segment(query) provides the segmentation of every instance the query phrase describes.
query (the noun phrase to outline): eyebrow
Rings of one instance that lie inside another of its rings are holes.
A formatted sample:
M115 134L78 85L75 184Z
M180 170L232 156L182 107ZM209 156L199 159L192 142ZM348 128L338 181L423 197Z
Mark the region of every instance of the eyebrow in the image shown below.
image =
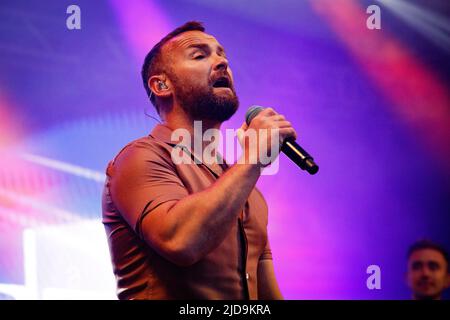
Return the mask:
M195 44L190 44L186 49L196 48L201 49L205 51L209 51L210 49L209 45L202 43L193 43ZM225 54L225 50L220 44L217 48L218 52L223 53Z
M413 265L424 264L435 264L440 265L440 263L438 261L434 260L414 260L410 263Z

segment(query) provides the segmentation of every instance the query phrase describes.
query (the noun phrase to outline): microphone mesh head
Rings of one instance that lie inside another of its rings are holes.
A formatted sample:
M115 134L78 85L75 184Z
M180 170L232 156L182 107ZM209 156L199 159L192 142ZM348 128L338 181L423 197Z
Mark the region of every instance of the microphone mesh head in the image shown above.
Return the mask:
M252 120L265 108L263 107L254 105L249 108L246 113L245 118L247 125L249 125Z

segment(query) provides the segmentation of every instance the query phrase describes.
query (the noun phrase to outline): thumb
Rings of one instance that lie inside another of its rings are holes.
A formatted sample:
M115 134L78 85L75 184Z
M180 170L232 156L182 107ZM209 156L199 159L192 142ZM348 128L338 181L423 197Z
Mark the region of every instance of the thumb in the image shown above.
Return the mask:
M239 129L237 130L237 134L238 140L241 146L242 148L243 146L243 139L245 131L248 129L248 124L247 126L246 122L243 122L243 123Z

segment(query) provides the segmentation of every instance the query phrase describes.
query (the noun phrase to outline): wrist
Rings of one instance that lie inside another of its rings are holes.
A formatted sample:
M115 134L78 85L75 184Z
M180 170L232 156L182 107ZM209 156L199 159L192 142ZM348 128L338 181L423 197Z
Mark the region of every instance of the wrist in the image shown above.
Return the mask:
M247 154L242 154L240 158L238 160L236 164L238 166L242 168L250 173L256 173L260 175L264 167L264 165L263 165L255 159L249 158Z

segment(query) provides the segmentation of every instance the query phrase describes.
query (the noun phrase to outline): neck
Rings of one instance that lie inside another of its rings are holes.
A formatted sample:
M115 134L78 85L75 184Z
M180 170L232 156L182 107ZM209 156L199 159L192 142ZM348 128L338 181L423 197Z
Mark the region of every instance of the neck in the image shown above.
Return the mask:
M208 120L195 120L190 117L180 108L177 110L172 110L175 111L166 114L163 119L163 124L170 128L170 129L175 130L180 128L185 129L190 133L191 137L191 141L192 151L195 143L201 143L203 151L212 141L204 141L203 136L206 130L211 129L215 129L220 130L221 122ZM202 155L195 154L201 159L202 159ZM199 130L201 127L201 131Z

